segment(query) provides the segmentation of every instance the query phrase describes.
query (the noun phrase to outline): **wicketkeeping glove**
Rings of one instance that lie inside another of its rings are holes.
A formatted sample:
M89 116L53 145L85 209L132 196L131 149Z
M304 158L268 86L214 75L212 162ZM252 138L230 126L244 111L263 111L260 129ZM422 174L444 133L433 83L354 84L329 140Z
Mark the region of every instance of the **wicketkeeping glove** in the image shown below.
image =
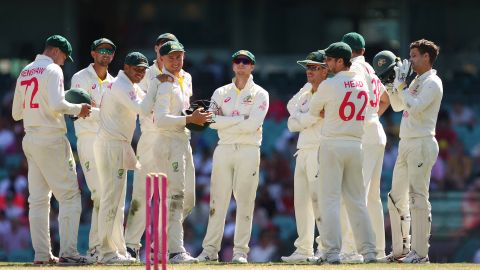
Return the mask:
M402 62L398 62L396 67L394 67L395 73L395 78L393 83L393 87L394 87L396 91L401 91L407 87L408 87L411 82L415 76L413 71L411 67L411 63L406 59L405 58Z
M185 115L189 115L193 113L196 109L200 108L204 108L206 112L207 111L214 113L212 114L218 115L220 110L220 108L216 102L212 100L196 100L191 103L189 108L184 112ZM192 123L186 124L186 128L187 128L192 131L202 131L206 129L210 124L215 122L212 120L203 125L199 125Z

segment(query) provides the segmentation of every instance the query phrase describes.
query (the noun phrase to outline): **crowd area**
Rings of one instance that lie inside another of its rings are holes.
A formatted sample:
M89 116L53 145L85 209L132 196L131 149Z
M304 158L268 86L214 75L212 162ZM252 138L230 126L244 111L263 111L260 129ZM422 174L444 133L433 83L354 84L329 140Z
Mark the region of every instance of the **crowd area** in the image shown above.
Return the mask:
M436 137L440 147L439 157L433 169L430 184L433 212L431 261L472 261L480 263L480 243L468 239L480 239L480 130L476 117L480 112L480 105L472 106L464 99L449 99L449 93L467 90L477 87L480 80L474 73L462 73L444 81L444 98L438 120ZM265 74L260 70L254 73L254 80L270 92L270 107L263 129L263 139L260 169L260 179L255 206L249 260L257 262L279 261L280 256L290 254L294 248L293 243L296 237L296 230L294 214L293 185L294 156L298 134L289 133L286 122L288 117L286 102L305 82L303 70L299 68L297 74ZM21 122L15 123L11 116L11 107L16 76L0 73L0 261L31 261L33 256L28 224L28 196L27 163L22 150L23 127ZM185 223L185 246L192 255L197 255L202 249L201 242L204 237L208 220L210 175L212 166L212 156L217 138L216 131L209 129L201 133L192 133L192 143L196 173L196 207ZM209 54L200 64L186 63L184 69L191 73L193 78L194 98L209 98L215 89L230 80L229 64L217 61ZM401 114L389 110L380 118L388 137L382 172L382 199L390 189L393 169L398 149L398 137ZM84 252L88 247L88 235L92 206L89 192L80 167L77 162L78 181L81 189L83 208L79 236L79 251ZM228 211L220 261L231 261L235 218L235 204L233 203ZM52 198L51 220L53 251L56 255L59 249L58 228L58 206ZM126 214L129 206L133 176L130 172L128 181ZM68 135L75 153L75 138L73 126L70 121ZM385 219L386 234L390 234L388 214ZM452 79L461 79L462 84L451 84ZM140 134L138 130L133 141L135 145Z

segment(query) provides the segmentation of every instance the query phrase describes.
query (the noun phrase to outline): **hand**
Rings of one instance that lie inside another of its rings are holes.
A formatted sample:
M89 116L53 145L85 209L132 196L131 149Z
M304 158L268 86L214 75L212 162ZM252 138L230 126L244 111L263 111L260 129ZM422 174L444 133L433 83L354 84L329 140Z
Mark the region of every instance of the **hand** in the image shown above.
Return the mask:
M201 108L197 108L192 114L187 116L186 119L186 124L191 123L199 125L203 125L208 122L211 122L212 120L213 113L211 112L205 111L204 108L200 107Z
M395 73L395 78L393 84L394 88L398 91L400 91L407 87L406 78L412 74L411 63L406 59L405 58L402 62L398 62L396 67L394 67Z
M80 117L84 118L89 116L91 112L91 105L86 103L82 103L81 105L82 105L81 111L78 115L78 117Z
M170 82L172 83L174 82L174 78L167 74L160 74L155 77L162 83L166 82Z
M321 118L325 118L325 110L322 110L319 114Z
M388 95L396 95L398 93L397 89L394 88L393 83L389 83L384 85L386 89Z
M96 102L92 99L91 106L93 107L97 107L97 106Z

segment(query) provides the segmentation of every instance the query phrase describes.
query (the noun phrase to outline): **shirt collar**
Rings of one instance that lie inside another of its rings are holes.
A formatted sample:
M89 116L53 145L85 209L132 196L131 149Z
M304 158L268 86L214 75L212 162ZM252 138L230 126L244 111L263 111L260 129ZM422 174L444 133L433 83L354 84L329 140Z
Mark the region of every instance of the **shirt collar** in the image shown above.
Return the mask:
M420 76L418 76L417 75L416 80L421 81L425 80L428 77L432 75L434 75L438 72L434 69L430 69L430 70L424 73Z
M124 72L123 70L120 70L117 76L118 78L123 80L127 82L131 87L134 87L134 83L130 80Z
M164 66L161 73L169 75L174 78L175 82L178 82L178 78L167 70ZM179 73L180 77L185 77L185 72L182 68Z
M37 55L35 60L45 60L49 62L53 63L53 59L50 57L46 55L40 54Z
M251 89L251 85L252 86L254 82L253 81L253 76L254 75L250 74L246 84L244 88L244 89L238 89L241 91L245 89L245 90L247 90ZM235 88L236 88L235 81L236 78L234 77L232 80L232 82Z
M351 58L351 62L353 63L354 62L365 62L365 57L361 55L357 56L353 58Z

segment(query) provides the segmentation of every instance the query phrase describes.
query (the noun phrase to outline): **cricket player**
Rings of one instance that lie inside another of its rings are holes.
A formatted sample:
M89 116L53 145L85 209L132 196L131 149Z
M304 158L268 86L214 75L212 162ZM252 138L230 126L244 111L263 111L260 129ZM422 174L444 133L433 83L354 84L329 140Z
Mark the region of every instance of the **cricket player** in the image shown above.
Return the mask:
M140 260L141 239L145 229L145 196L146 192L145 187L145 181L147 173L156 172L160 172L156 165L158 157L154 152L154 145L158 137L159 132L154 121L153 113L140 118L141 128L142 133L137 145L137 155L139 160L142 165L141 169L135 171L133 184L132 199L127 221L125 236L127 250L132 257L136 258L138 263ZM147 70L145 76L139 84L140 88L146 93L150 85L157 81L157 77L163 74L163 65L159 50L162 45L169 41L178 41L176 37L170 33L165 33L158 36L154 48L156 55L156 59L153 63ZM191 156L187 158L186 176L185 197L184 211L183 219L187 216L193 208L194 204L194 192L195 184L193 160ZM191 76L187 72L183 71L187 80L184 85L191 87ZM165 81L169 78L163 76L161 81Z
M216 89L211 99L218 104L222 113L214 117L214 122L209 126L218 131L219 141L213 155L213 159L210 194L210 213L206 235L203 241L203 251L197 258L201 261L217 261L224 229L226 215L233 190L237 206L233 254L232 263L247 263L248 244L251 236L254 205L259 178L260 148L262 137L262 127L269 105L269 97L268 92L258 85L254 83L252 73L255 66L255 56L247 50L240 50L232 55L232 66L235 76L231 83Z
M80 161L91 196L93 203L91 222L91 227L89 235L89 247L87 254L92 260L97 261L99 252L97 250L100 244L98 236L98 214L100 202L100 181L94 156L93 144L96 138L99 127L100 115L99 106L108 85L113 82L113 78L108 71L108 67L113 59L116 48L115 44L110 40L106 38L101 38L94 41L91 46L91 55L93 59L93 63L73 75L71 83L72 87L84 89L90 94L93 100L91 117L84 119L79 118L74 122L77 139L77 149ZM122 226L114 229L113 234L117 236L115 239L120 245L123 233L123 223ZM121 249L121 245L116 246Z
M439 47L432 41L422 39L410 43L410 62L406 59L395 68L396 75L393 85L393 91L388 92L392 106L395 111L404 111L400 127L400 136L399 151L393 173L392 188L388 196L388 206L391 223L392 235L392 253L383 260L393 262L399 260L405 263L429 263L428 255L431 226L431 206L429 200L429 187L431 170L437 158L439 149L435 136L435 128L443 94L442 82L432 67L439 53ZM409 85L407 79L412 70L418 74ZM408 235L411 219L411 250L409 250L410 240Z
M314 188L318 179L314 176L318 173L318 148L320 140L320 131L324 120L318 116L314 117L308 113L310 100L312 96L317 90L319 86L327 77L328 71L328 67L325 62L325 53L322 49L309 54L305 60L296 62L306 68L307 84L287 103L287 108L290 114L288 121L288 127L291 132L300 132L297 144L295 175L294 176L294 200L295 214L298 237L294 243L296 250L289 256L280 257L282 261L292 263L312 261L316 261L320 255L321 248L317 248L317 252L314 256L313 248L315 221L315 217L314 212L318 211L317 201L313 201L313 194ZM317 238L317 244L321 244L318 236Z
M311 99L309 113L316 118L324 110L324 120L321 132L321 139L318 152L319 158L319 180L315 190L314 199L317 199L319 207L319 214L317 218L323 250L323 255L317 262L340 263L339 255L342 243L340 225L340 202L343 197L350 222L356 225L352 227L355 237L356 248L363 256L365 262L376 262L375 237L366 206L366 195L362 173L362 152L361 143L365 114L365 109L369 100L368 86L363 77L350 70L352 49L344 42L338 42L330 45L325 51L327 64L331 72L335 73L335 76L323 82Z
M168 180L167 199L168 209L168 222L167 226L169 263L195 263L199 261L186 252L183 241L183 225L185 186L189 184L186 180L188 159L192 158L192 152L190 144L190 133L185 126L190 123L202 125L210 121L212 114L200 108L190 115L185 115L185 110L190 107L190 98L192 94L192 87L191 76L182 69L185 51L183 45L175 41L169 41L161 46L159 52L164 66L162 72L173 78L173 82L155 83L158 88L154 111L154 119L159 135L154 144L154 149L156 156L156 167L167 174Z
M78 185L74 159L69 142L65 135L67 131L64 118L65 114L77 116L81 118L89 116L92 107L88 104L72 104L64 100L64 79L61 67L66 60L73 61L71 57L72 47L67 39L59 35L53 35L47 39L43 53L36 56L35 60L24 68L17 79L12 108L12 116L15 121L23 120L25 132L22 145L28 163L29 215L29 220L32 243L35 253L34 264L54 264L58 262L72 264L83 264L91 262L85 257L78 254L77 247L77 240L81 209L81 199ZM59 204L60 259L52 255L50 237L49 214L52 191Z
M385 88L380 81L371 65L365 61L365 40L361 34L354 32L350 32L343 36L342 41L348 44L352 48L351 70L364 77L367 84L370 98L365 111L365 116L364 133L362 137L363 161L363 173L367 197L367 207L376 238L377 257L381 258L385 257L385 236L383 208L380 196L380 188L381 172L386 141L386 135L382 126L379 120L379 116L388 108L389 104L388 94L385 92ZM346 214L345 210L342 210L342 235L343 237L341 258L342 262L360 262L364 259L357 252L354 243L353 235L350 223Z
M115 227L123 225L123 214L125 201L127 170L137 169L139 165L131 144L136 122L137 114L148 115L152 111L157 88L148 89L151 91L142 100L139 96L144 94L137 84L143 79L149 60L139 52L132 52L126 56L123 69L118 74L103 96L100 107L100 126L94 146L94 154L97 165L100 185L100 207L98 217L98 231L100 244L99 249L99 263L124 263L135 262L134 258L127 257L122 254L126 249L125 240L121 239L121 246L119 249L116 239Z

